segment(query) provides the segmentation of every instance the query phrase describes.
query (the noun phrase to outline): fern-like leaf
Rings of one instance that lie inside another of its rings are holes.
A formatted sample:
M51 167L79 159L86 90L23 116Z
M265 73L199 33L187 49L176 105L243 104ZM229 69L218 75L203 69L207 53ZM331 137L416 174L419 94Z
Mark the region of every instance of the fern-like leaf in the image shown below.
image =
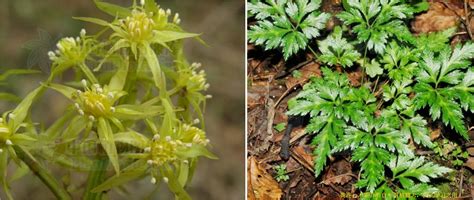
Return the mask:
M319 58L322 62L326 63L332 66L337 65L344 67L348 67L352 65L354 61L356 61L361 56L359 52L356 51L352 44L348 43L346 39L342 37L342 31L341 27L335 27L333 33L324 40L319 42L319 48L322 54Z
M403 3L398 0L386 0L382 1L378 0L348 0L348 5L343 12L337 15L344 23L346 25L352 25L352 30L358 35L358 41L366 43L369 50L373 50L381 55L384 52L386 44L392 36L400 40L411 40L411 35L408 29L401 20L411 17L414 13L414 9L406 4Z
M250 16L254 16L259 20L256 25L251 26L248 35L249 41L258 45L264 45L266 50L281 48L285 59L287 59L301 50L306 48L308 41L320 35L320 32L324 27L330 16L330 14L318 12L321 2L320 0L298 0L294 1L280 0L267 0L266 3L261 2L249 3L249 10Z

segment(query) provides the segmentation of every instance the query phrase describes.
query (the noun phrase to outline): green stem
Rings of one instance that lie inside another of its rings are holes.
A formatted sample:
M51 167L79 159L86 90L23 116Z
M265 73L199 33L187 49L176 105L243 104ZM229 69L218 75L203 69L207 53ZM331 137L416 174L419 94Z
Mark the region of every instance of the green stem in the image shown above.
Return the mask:
M365 47L363 60L362 63L362 71L363 69L362 73L363 71L361 78L361 85L363 85L365 81L365 71L366 73L365 67L366 69L365 64L367 63L365 63L367 58L365 57L367 57L367 53L368 49L367 44Z
M315 61L318 57L318 56L314 50L308 45L309 50L312 52L315 57L314 59Z
M68 200L72 199L68 192L66 191L64 187L61 186L53 176L36 161L27 154L24 150L19 147L15 147L15 151L20 159L24 162L35 175L45 184L58 199L64 200Z
M92 190L103 182L105 175L106 170L108 165L108 161L107 157L103 155L98 155L97 159L91 169L87 183L86 190L85 188L84 200L101 200L102 198L102 192L93 193ZM102 148L99 144L98 148L102 149Z

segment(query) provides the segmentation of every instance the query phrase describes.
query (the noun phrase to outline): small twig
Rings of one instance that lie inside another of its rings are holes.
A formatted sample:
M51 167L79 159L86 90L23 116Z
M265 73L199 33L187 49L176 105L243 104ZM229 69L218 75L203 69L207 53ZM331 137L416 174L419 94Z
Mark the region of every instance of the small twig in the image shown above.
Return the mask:
M45 184L58 199L62 199L67 200L72 198L65 188L61 186L61 185L54 177L51 173L44 168L36 161L26 153L23 149L19 147L15 147L15 151L20 159L24 162L35 175Z
M462 192L463 178L463 172L464 168L462 168L460 172L460 177L461 175L460 179L459 188L459 192L458 197L461 197L462 196Z
M473 40L473 37L472 32L470 26L470 15L471 15L469 11L468 13L468 4L467 0L464 0L464 5L465 17L464 21L465 21L464 25L466 26L466 29L471 40Z
M286 76L290 74L294 71L310 63L316 61L313 59L309 59L311 60L308 60L304 62L300 63L297 65L291 68L284 73L276 76L275 79L278 79Z
M296 87L297 86L293 87L287 89L279 98L274 105L274 108L276 108L279 104L292 90L297 90L295 89Z

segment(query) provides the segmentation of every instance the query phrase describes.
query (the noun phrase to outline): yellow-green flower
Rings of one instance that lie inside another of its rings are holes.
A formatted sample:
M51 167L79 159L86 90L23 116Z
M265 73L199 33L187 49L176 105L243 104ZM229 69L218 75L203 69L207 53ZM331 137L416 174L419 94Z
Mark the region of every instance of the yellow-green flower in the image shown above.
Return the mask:
M82 80L84 87L84 91L78 90L73 94L72 98L76 101L75 106L79 113L84 116L87 116L93 120L100 117L107 117L112 116L110 115L116 111L114 105L115 101L124 94L121 92L113 91L109 91L107 87L103 88L98 84L93 84L90 88L88 85L86 80Z
M57 50L48 52L48 55L51 61L52 60L54 64L59 65L71 65L78 64L84 62L91 49L93 42L91 38L86 37L86 33L83 28L80 33L80 36L75 38L71 37L62 38L57 44Z

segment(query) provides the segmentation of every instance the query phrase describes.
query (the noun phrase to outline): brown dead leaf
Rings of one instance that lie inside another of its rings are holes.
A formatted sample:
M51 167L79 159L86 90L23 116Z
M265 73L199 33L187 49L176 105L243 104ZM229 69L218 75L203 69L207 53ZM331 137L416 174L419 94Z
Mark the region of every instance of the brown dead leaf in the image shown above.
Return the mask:
M474 147L469 147L468 149L467 147L467 152L468 152L470 156L474 156Z
M361 85L361 84L360 80L361 82L362 72L360 71L354 71L356 72L352 72L348 73L348 77L351 85L355 87L357 87Z
M248 186L247 190L249 195L247 196L249 200L280 200L283 193L278 184L271 175L266 172L264 168L257 162L256 158L252 156L248 158Z
M463 12L462 8L459 8L455 6L450 6L448 9L447 5L453 5L448 3L444 4L440 2L430 2L430 8L427 12L416 17L412 24L412 29L417 33L421 33L434 32L444 30L458 25L460 21L458 15L462 16Z
M293 128L292 132L290 134L290 144L297 140L303 136L306 135L305 129L301 127L295 127L297 128ZM274 142L280 142L282 139L284 134L282 133L280 134L274 134L273 141Z
M326 185L335 185L333 184L343 185L347 183L353 179L356 178L354 174L351 172L343 174L334 176L330 178L324 180L322 183Z
M439 128L434 129L434 130L430 128L430 137L431 141L433 141L440 137L441 133L441 129Z
M308 81L310 77L320 77L321 75L319 64L318 64L314 62L309 62L309 63L299 69L299 70L301 73L301 77L297 78L292 76L289 76L285 83L286 84L286 88L290 89L296 86L302 85Z
M465 166L471 169L472 170L474 170L474 157L469 157L468 160L464 163L464 167Z
M310 154L306 152L305 148L301 146L295 146L292 150L292 155L295 159L298 162L307 169L311 171L313 171L313 158Z

